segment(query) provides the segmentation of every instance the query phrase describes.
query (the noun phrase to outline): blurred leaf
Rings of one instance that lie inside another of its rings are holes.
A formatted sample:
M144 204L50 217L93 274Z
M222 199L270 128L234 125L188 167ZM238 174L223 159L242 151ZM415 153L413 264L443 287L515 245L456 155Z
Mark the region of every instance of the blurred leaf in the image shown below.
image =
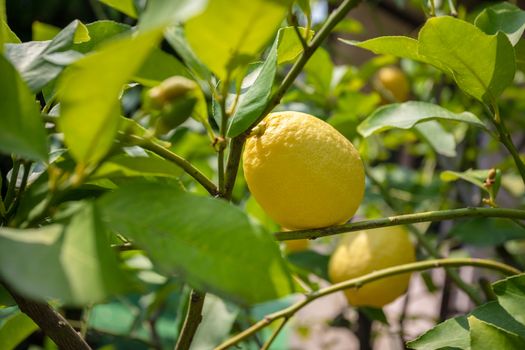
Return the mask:
M304 69L306 76L306 80L308 84L312 85L317 93L323 96L328 96L331 89L331 84L334 66L331 60L329 53L324 48L318 48L309 60Z
M513 45L516 45L522 36L525 29L525 11L510 3L506 2L502 2L484 9L475 19L475 25L485 32L487 34L495 34L499 32L502 32L506 34Z
M514 317L518 321L525 326L525 275L522 274L517 276L513 276L503 280L495 282L492 286L494 291L497 296L498 301L504 309ZM521 335L525 337L525 333Z
M517 68L521 70L521 71L525 71L525 40L520 40L516 46L515 45L516 62Z
M180 26L173 26L168 28L165 32L165 37L168 42L171 46L182 58L184 62L197 77L199 78L206 84L211 81L211 73L208 67L201 62L197 57L189 45L185 37L184 33L184 29Z
M364 29L362 23L355 19L347 17L348 18L345 18L337 24L333 31L337 33L357 34L362 33Z
M95 52L76 62L65 71L59 83L59 95L61 103L61 113L58 123L59 128L64 134L64 139L69 148L72 155L78 163L96 163L104 156L111 146L118 128L120 112L118 99L124 84L130 79L146 58L160 38L161 32L157 30L112 42Z
M133 0L97 0L123 13L132 18L137 18L137 14Z
M513 239L520 239L525 238L525 229L512 221L512 220L500 218L478 218L456 223L449 233L452 236L457 238L462 242L478 246L488 246L497 245Z
M7 38L8 28L6 14L5 0L0 0L0 54L3 53L4 47L4 43L8 42Z
M288 254L287 259L293 264L315 274L320 277L329 282L328 271L328 264L330 256L321 254L311 250L307 250L305 251L295 252Z
M486 34L470 23L450 17L443 16L429 19L419 33L419 54L429 58L433 61L438 61L452 73L456 82L461 89L478 100L489 104L493 104L505 88L513 81L515 70L514 50L506 35L502 33L492 36Z
M114 177L144 177L148 176L169 177L175 177L180 176L182 172L181 168L168 161L163 158L151 153L147 156L143 157L134 157L124 154L117 155L104 162L90 178L92 179Z
M131 31L131 27L125 24L107 20L100 20L86 25L86 29L87 29L90 40L79 43L77 43L73 46L74 50L78 51L82 53L87 53L91 51L100 45L105 41L113 39L118 36Z
M178 22L183 22L200 13L205 9L207 1L205 0L180 0L176 1L170 0L157 0L153 1L148 1L146 8L139 20L139 29L145 31L166 26Z
M51 40L60 32L60 28L50 24L45 23L38 21L34 21L32 24L32 41L42 41Z
M69 50L73 45L77 29L84 27L80 21L75 20L62 30L50 41L34 41L17 44L6 44L6 50L5 55L15 66L31 90L35 93L39 92L44 86L58 76L64 67L47 60L55 54L63 53Z
M377 109L366 119L358 126L358 132L364 137L368 137L373 134L381 132L392 128L409 129L413 127L417 124L423 122L436 119L443 120L447 120L459 122L464 122L486 129L486 125L470 112L454 113L437 105L424 102L410 101L401 104L397 103L384 106Z
M135 74L134 80L146 86L154 86L166 79L173 76L182 76L189 79L193 79L186 67L177 59L173 56L157 48L153 49L140 68Z
M0 349L5 350L10 350L14 349L25 339L39 328L28 316L21 312L16 312L0 322Z
M421 123L415 125L414 128L430 145L436 152L444 156L451 157L456 157L456 143L453 135L445 130L440 123L434 120L425 122Z
M381 308L367 307L359 307L359 311L363 313L370 321L377 321L383 324L388 325L389 325L388 321L385 314Z
M47 160L48 156L46 134L35 99L15 69L7 59L2 55L0 55L0 75L2 78L2 84L0 84L0 117L0 150L7 154L11 153L34 160Z
M105 230L98 218L98 210L91 204L85 204L74 216L63 225L59 224L50 225L35 229L27 229L23 230L8 228L0 228L0 274L12 288L29 297L39 300L55 298L68 305L87 305L94 302L98 302L115 293L123 291L127 287L122 273L119 269L115 254L110 248Z
M468 317L468 321L470 328L470 343L471 349L480 350L509 349L521 349L525 348L525 339L521 338L513 333L510 333L500 328L495 327L472 316Z
M229 0L210 0L204 12L188 21L185 26L187 40L196 54L222 81L237 68L245 66L257 57L265 44L277 30L288 10L289 0L256 0L237 2L234 7Z
M10 29L8 25L4 20L0 20L0 53L2 53L4 49L4 43L13 43L17 44L22 42L21 41L15 33Z
M238 314L238 308L225 302L213 294L206 294L202 315L202 320L198 328L189 350L204 350L213 349L223 341L224 341L229 334Z
M107 222L114 230L127 236L146 251L153 261L165 274L181 274L194 288L208 291L242 303L248 304L277 298L291 293L291 280L276 244L270 235L250 222L243 212L237 208L221 200L198 196L183 192L176 187L154 183L136 183L131 184L103 197L100 201Z
M290 26L279 29L278 36L277 63L282 64L292 62L302 53L303 49L301 42L298 37L293 27ZM313 30L310 30L307 39L305 36L306 32L306 28L298 27L299 31L303 37L305 37L305 40L310 40L315 33Z

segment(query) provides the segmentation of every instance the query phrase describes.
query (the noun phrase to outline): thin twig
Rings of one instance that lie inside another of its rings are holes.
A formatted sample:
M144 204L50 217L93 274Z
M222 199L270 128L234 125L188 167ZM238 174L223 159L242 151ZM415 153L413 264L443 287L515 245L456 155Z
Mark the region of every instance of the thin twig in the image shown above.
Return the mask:
M13 202L9 208L6 216L9 218L17 208L23 194L26 188L29 176L32 163L32 162L28 161L23 163L24 168L21 183L19 188L18 193Z
M16 190L16 185L19 172L21 164L21 160L19 159L15 159L13 163L13 167L12 167L10 180L9 182L7 192L4 201L6 208L10 207L14 198Z
M289 319L288 317L284 317L283 321L282 321L274 331L270 337L263 345L260 349L261 350L268 350L273 342L277 337L280 332L284 327L288 321Z
M324 296L346 289L353 288L360 288L371 282L392 276L406 273L444 267L453 267L472 266L490 269L501 273L505 275L516 275L522 272L510 266L494 261L486 259L456 258L454 259L439 259L423 261L391 267L373 272L369 274L332 285L307 295L305 299L275 313L268 315L248 329L231 338L214 349L217 350L223 350L231 347L269 325L280 318L290 318L299 310L313 301Z
M190 346L197 329L202 319L202 311L204 303L205 298L205 294L192 289L190 300L186 317L184 323L176 345L174 350L187 350Z
M417 213L400 215L377 219L359 221L347 224L329 227L325 228L278 232L274 234L275 238L280 241L302 239L314 239L349 232L390 226L411 224L423 222L431 222L463 218L488 217L494 217L525 220L525 210L501 208L468 207L464 208L436 211L432 211Z
M208 191L212 196L216 196L218 194L218 190L215 184L196 168L188 161L170 150L162 146L150 139L146 139L135 135L128 135L128 139L134 144L150 151L172 162L176 165L183 169L186 173L192 177Z
M67 321L63 316L47 304L30 300L20 295L12 289L7 284L3 283L3 285L13 298L18 305L21 311L30 317L42 330L48 337L52 339L61 350L91 350L91 348L81 336Z

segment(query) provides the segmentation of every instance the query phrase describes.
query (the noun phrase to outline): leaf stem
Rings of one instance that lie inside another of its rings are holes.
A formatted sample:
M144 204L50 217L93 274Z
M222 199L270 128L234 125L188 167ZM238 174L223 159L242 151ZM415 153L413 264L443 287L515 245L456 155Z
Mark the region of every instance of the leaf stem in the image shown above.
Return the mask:
M190 346L197 329L202 319L202 311L204 303L205 298L205 294L197 291L196 290L192 290L189 304L183 327L179 336L178 340L174 349L177 350L187 350Z
M152 140L143 138L135 135L128 135L128 139L134 144L150 151L172 162L184 170L189 175L192 177L208 191L212 196L216 196L218 194L218 190L215 184L196 168L187 160L168 149L160 145Z
M423 261L396 266L376 271L366 275L335 284L306 295L306 298L282 310L266 316L261 320L252 326L218 346L215 350L223 350L231 347L262 329L280 318L290 318L299 310L313 301L324 296L346 289L353 288L359 288L371 282L392 276L406 273L430 269L446 267L453 268L453 267L472 266L490 269L501 273L505 275L514 275L522 272L512 267L498 262L484 259L456 258L454 259L438 259Z
M525 220L525 210L501 208L466 207L466 208L432 211L400 215L377 219L359 221L347 224L323 228L280 232L273 234L278 241L301 239L314 239L349 232L390 226L411 224L423 222L431 222L462 218L487 217L494 217Z
M6 209L8 210L8 209L11 205L15 195L16 185L19 172L21 164L21 160L16 158L13 162L13 166L12 168L11 175L6 194L4 201Z
M497 130L499 136L499 140L505 147L511 155L521 176L524 183L525 183L525 165L519 154L519 152L513 142L510 134L505 124L500 115L499 110L496 103L494 106L494 115L492 121Z

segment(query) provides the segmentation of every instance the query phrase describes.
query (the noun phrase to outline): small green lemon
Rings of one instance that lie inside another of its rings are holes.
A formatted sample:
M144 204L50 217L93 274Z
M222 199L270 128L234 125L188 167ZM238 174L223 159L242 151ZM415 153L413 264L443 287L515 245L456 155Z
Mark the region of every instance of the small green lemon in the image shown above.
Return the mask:
M350 233L343 238L332 255L329 264L329 277L334 284L361 276L378 270L415 261L415 251L406 228L399 226L388 227ZM371 282L358 289L348 289L344 291L349 303L355 306L370 306L380 308L396 299L404 293L408 287L411 274L402 274Z
M408 100L410 95L410 86L405 74L402 70L394 66L387 67L383 67L377 72L374 84L379 92L387 98L385 102L403 102Z
M365 185L365 176L362 162L357 151L351 143L333 127L320 119L304 113L289 111L269 114L254 130L247 140L243 155L243 166L245 178L252 195L271 218L287 229L303 229L325 227L344 223L354 215L363 198Z

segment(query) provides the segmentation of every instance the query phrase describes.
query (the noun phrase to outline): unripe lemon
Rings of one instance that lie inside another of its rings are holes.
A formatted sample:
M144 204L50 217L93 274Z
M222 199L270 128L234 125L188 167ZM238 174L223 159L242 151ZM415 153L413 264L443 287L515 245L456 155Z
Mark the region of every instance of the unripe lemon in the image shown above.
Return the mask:
M388 102L403 102L409 99L410 92L410 85L405 75L402 70L394 66L382 67L377 73L374 84L376 88L382 95L386 95Z
M324 227L344 223L354 215L364 195L365 181L364 168L358 153L351 143L333 127L318 118L304 113L289 111L269 114L254 130L247 140L243 156L243 168L247 184L253 196L270 217L282 226L291 229L303 229Z
M350 233L343 238L332 255L329 264L329 277L334 284L361 276L378 270L415 261L415 251L405 227L394 226ZM344 291L349 303L355 306L368 306L380 308L404 294L409 285L410 274L403 274L382 279L369 283L358 289L352 288Z

